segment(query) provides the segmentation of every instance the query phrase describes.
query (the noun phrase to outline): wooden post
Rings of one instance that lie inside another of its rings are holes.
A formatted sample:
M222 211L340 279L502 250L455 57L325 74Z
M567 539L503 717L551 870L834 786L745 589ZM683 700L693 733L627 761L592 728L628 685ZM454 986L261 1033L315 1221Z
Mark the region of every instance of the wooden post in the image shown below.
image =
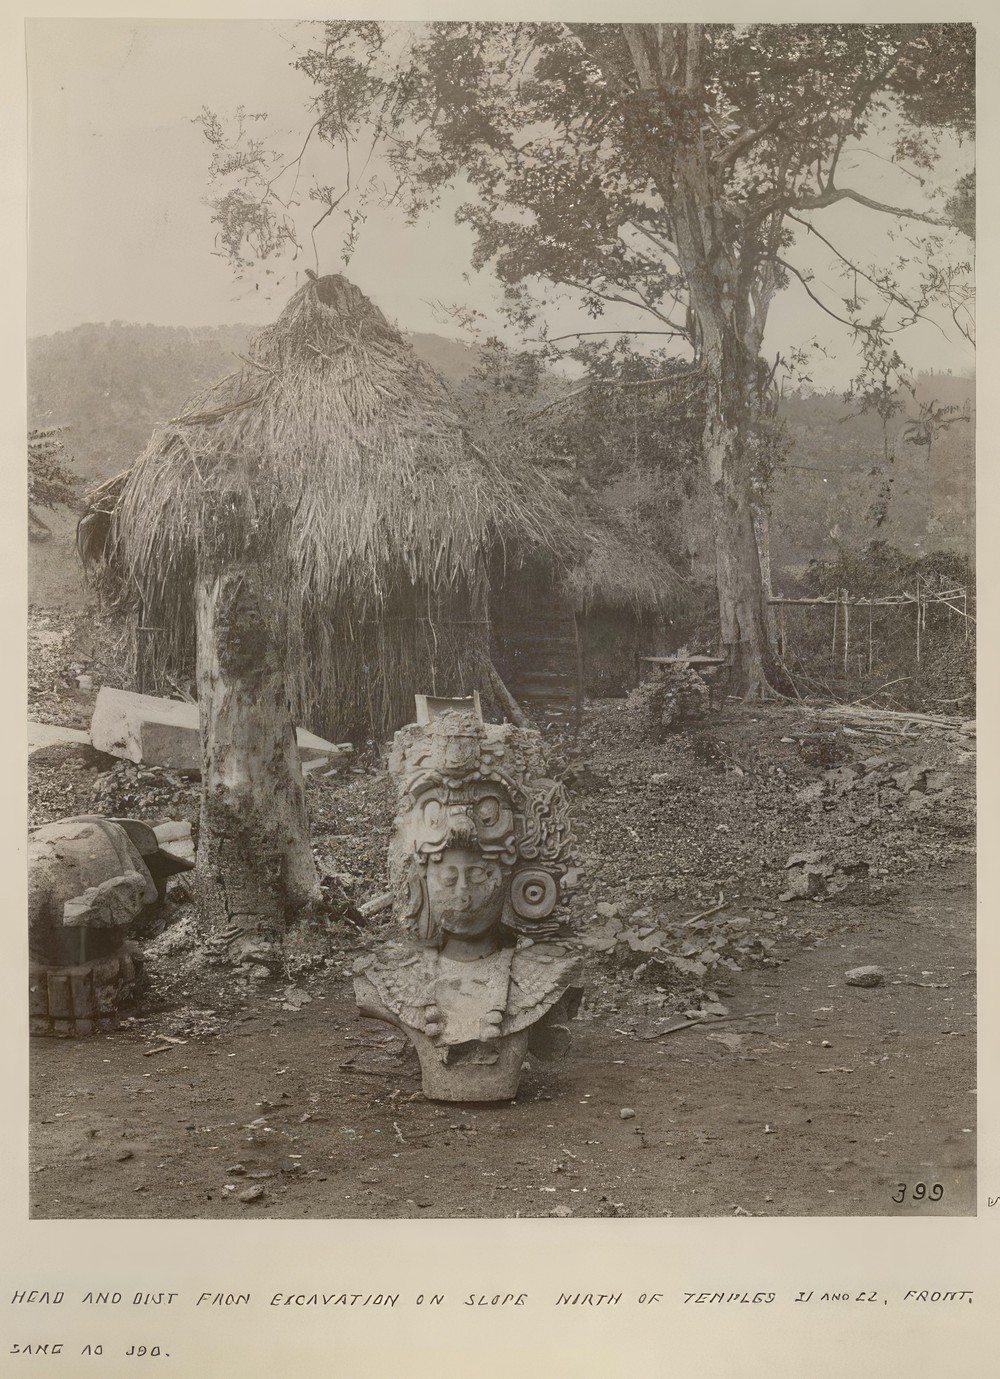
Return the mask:
M870 602L869 607L868 642L868 672L871 676L873 665L873 636L872 632L873 612L873 607Z
M584 672L583 649L578 617L575 608L573 614L573 621L576 657L576 693L575 716L575 736L578 737L582 727L584 699Z
M530 727L530 722L516 701L497 670L490 658L484 662L484 667L489 683L500 706L512 723L519 727Z
M836 645L838 626L839 596L839 589L835 592L833 629L831 647L831 664L835 664L836 654Z
M844 590L844 672L846 676L848 672L849 642L849 607L850 607L848 590Z
M920 578L918 574L916 584L916 659L919 665L921 658L921 612L920 589Z

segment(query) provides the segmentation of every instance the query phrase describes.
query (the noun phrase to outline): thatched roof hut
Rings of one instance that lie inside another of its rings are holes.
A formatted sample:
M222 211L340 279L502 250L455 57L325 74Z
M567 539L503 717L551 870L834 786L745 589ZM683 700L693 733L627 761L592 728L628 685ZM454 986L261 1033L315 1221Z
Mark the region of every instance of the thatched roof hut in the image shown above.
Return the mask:
M192 598L198 563L213 544L213 558L250 558L268 574L287 657L294 712L330 732L384 731L409 717L414 687L459 694L481 677L480 658L488 652L487 558L500 546L515 563L523 550L541 551L557 562L579 538L574 513L557 488L507 450L477 447L444 384L360 291L338 274L310 281L295 293L275 325L259 333L243 366L156 433L134 467L93 494L80 537L85 554L101 546L128 629L136 676L152 686L192 658Z
M272 593L271 616L287 658L289 695L295 717L331 737L383 734L410 717L414 689L449 695L482 688L490 656L490 596L526 562L581 607L602 603L644 609L678 597L683 581L654 553L629 551L622 535L596 524L524 455L524 438L500 435L478 445L444 382L420 359L374 305L341 275L311 279L295 293L275 324L258 334L242 367L156 432L134 466L92 492L78 541L84 561L103 556L101 580L125 620L132 671L143 688L159 689L194 661L194 588L200 561L251 561Z

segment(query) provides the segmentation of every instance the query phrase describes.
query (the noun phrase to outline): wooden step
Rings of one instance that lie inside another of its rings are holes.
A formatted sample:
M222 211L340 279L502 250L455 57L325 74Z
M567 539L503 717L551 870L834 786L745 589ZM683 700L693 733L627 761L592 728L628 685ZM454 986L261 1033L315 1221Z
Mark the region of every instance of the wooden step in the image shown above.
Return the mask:
M522 663L558 661L560 665L568 669L572 667L575 674L576 659L575 654L568 653L558 648L547 647L541 647L529 650L518 646L507 648L506 659Z
M511 685L515 684L528 688L576 691L576 677L557 672L547 673L525 670L520 672L516 671L510 676Z
M576 681L576 674L562 670L545 670L539 667L515 666L512 671L512 680L537 681L541 683L569 683L575 685Z
M576 695L569 693L555 694L542 692L522 691L516 693L512 691L516 700L528 704L546 704L555 705L561 708L576 706Z
M507 650L516 651L556 650L576 655L576 642L574 638L559 637L533 636L502 639Z
M576 698L576 685L571 683L556 684L549 682L541 682L524 679L520 681L512 681L509 686L514 695L529 695L536 698L549 696L555 699Z

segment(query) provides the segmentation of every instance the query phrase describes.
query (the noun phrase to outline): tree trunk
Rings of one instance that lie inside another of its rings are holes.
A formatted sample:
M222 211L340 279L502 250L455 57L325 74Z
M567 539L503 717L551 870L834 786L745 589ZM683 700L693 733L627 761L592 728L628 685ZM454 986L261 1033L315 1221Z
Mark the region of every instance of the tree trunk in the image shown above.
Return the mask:
M731 690L747 698L765 695L774 666L769 634L767 588L758 540L747 442L751 394L744 366L742 344L734 338L726 341L724 323L714 342L707 342L705 361L709 377L706 395L704 450L709 481L716 554L716 577L719 605L721 646L732 662Z
M769 511L765 504L758 499L753 506L753 515L756 538L760 559L768 644L772 652L778 647L778 626L775 608L771 604L773 593L770 547L770 518Z
M248 570L233 565L221 573L206 573L199 581L197 600L197 677L203 759L201 821L197 861L198 903L203 918L212 929L236 925L246 933L275 936L299 913L322 898L310 845L303 781L285 684L282 661Z
M494 665L491 659L485 659L483 663L486 678L501 708L514 725L522 728L530 726L529 721L513 696Z
M622 25L641 88L629 107L634 151L642 159L670 217L675 244L669 252L684 274L697 330L699 364L707 376L704 451L714 531L721 642L733 663L732 689L746 697L765 693L774 664L768 637L768 608L755 527L748 441L753 407L756 363L774 279L756 272L759 262L735 232L721 189L722 185L704 133L701 110L703 26L697 24ZM666 127L679 130L676 139L656 129L664 115Z

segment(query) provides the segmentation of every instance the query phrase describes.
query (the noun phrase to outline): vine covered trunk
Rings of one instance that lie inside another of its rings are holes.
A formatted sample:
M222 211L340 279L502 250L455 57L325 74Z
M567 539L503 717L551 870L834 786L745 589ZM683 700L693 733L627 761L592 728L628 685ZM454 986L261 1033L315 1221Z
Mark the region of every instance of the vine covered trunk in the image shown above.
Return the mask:
M322 897L311 849L302 775L280 653L248 570L235 565L222 572L202 573L197 594L197 679L201 721L202 795L197 871L199 910L211 930L236 926L247 934L273 937Z
M768 591L758 534L747 441L747 397L737 370L719 370L714 379L710 371L704 437L704 453L709 483L715 550L721 648L732 663L731 689L747 698L765 695L773 672L773 656L769 631Z
M747 698L765 694L775 669L769 638L767 588L757 536L750 442L757 395L755 374L775 278L751 240L735 234L718 167L707 146L701 122L703 35L701 25L622 26L639 81L628 115L633 148L644 163L670 217L675 242L668 246L669 254L684 275L695 329L693 339L698 367L704 378L705 408L703 456L711 503L721 647L732 663L731 690Z

